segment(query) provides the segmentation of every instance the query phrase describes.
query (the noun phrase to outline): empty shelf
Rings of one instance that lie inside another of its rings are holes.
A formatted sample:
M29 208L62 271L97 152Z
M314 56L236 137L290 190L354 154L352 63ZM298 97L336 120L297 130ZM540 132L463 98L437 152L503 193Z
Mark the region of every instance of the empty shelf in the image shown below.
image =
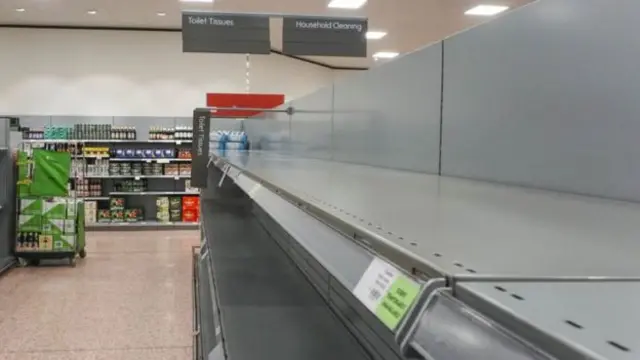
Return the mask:
M343 220L369 228L441 272L448 274L484 274L510 276L640 276L640 267L635 254L640 253L637 235L640 231L640 205L587 197L514 187L475 181L321 160L306 159L255 152L229 153L222 159L248 174L268 182Z

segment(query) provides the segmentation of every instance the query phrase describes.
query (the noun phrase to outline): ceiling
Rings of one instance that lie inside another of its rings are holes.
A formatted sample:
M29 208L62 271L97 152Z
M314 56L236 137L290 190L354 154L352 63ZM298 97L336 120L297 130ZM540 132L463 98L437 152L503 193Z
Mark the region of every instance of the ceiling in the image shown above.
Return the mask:
M327 9L328 0L215 0L214 4L187 4L174 0L0 0L0 25L43 25L93 27L122 27L176 29L181 28L181 18L180 14L182 10L205 10L231 12L243 12L281 14L301 14L351 16L366 16L369 20L369 30L383 30L389 34L380 40L369 40L369 58L307 57L308 59L335 67L348 67L365 68L374 65L372 54L379 51L392 51L406 53L480 23L492 18L463 15L465 11L479 4L506 5L512 10L535 0L369 0L365 6L357 10ZM272 47L277 50L281 48L281 19L271 19L271 27ZM89 15L88 10L97 10L96 15ZM17 8L24 8L25 12L16 12ZM167 16L158 16L157 12L163 12Z

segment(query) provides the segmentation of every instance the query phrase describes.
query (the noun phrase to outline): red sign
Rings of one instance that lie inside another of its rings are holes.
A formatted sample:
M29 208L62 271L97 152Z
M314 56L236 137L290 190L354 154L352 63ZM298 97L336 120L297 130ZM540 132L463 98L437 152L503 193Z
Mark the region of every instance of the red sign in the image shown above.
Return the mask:
M241 108L270 109L278 107L284 103L285 97L283 94L245 94L223 93L207 93L206 103L208 107L222 107L227 108L232 107ZM216 110L215 115L219 117L223 117L242 118L254 116L260 114L260 111L226 110Z

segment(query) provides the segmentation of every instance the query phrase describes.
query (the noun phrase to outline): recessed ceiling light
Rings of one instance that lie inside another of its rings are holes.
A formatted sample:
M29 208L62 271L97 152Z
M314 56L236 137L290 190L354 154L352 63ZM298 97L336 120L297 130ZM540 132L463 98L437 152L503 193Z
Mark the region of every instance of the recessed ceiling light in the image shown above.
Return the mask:
M488 5L479 5L473 8L472 8L465 12L466 15L487 16L492 16L505 11L510 8L508 6Z
M327 7L332 8L353 9L357 9L363 6L367 1L368 0L331 0Z
M24 8L18 8L14 10L17 12L24 12L27 10Z
M377 40L382 38L386 36L387 34L386 32L382 31L368 31L366 34L366 38L368 39Z
M96 15L97 13L97 11L95 10L91 10L87 11L87 14L92 15Z
M164 12L159 12L158 11L157 16L161 16L162 17L166 16L166 13Z
M389 59L397 57L400 54L397 52L393 52L381 51L383 52L378 52L374 54L373 53L373 58L376 59Z

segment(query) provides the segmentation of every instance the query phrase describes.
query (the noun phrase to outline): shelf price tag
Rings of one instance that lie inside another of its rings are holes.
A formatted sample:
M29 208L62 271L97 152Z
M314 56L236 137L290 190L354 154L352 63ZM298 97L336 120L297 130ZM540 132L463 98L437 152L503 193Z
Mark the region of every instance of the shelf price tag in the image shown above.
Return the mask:
M399 270L382 259L374 258L354 289L353 294L371 311L378 317L378 319L390 329L395 330L402 319L413 303L420 291L420 285L400 272Z
M136 180L140 180L140 178L141 177L137 176L133 179Z
M157 163L162 164L166 164L170 163L170 161L166 159L159 159L158 158Z
M182 143L182 141L176 141L176 145L181 145Z

